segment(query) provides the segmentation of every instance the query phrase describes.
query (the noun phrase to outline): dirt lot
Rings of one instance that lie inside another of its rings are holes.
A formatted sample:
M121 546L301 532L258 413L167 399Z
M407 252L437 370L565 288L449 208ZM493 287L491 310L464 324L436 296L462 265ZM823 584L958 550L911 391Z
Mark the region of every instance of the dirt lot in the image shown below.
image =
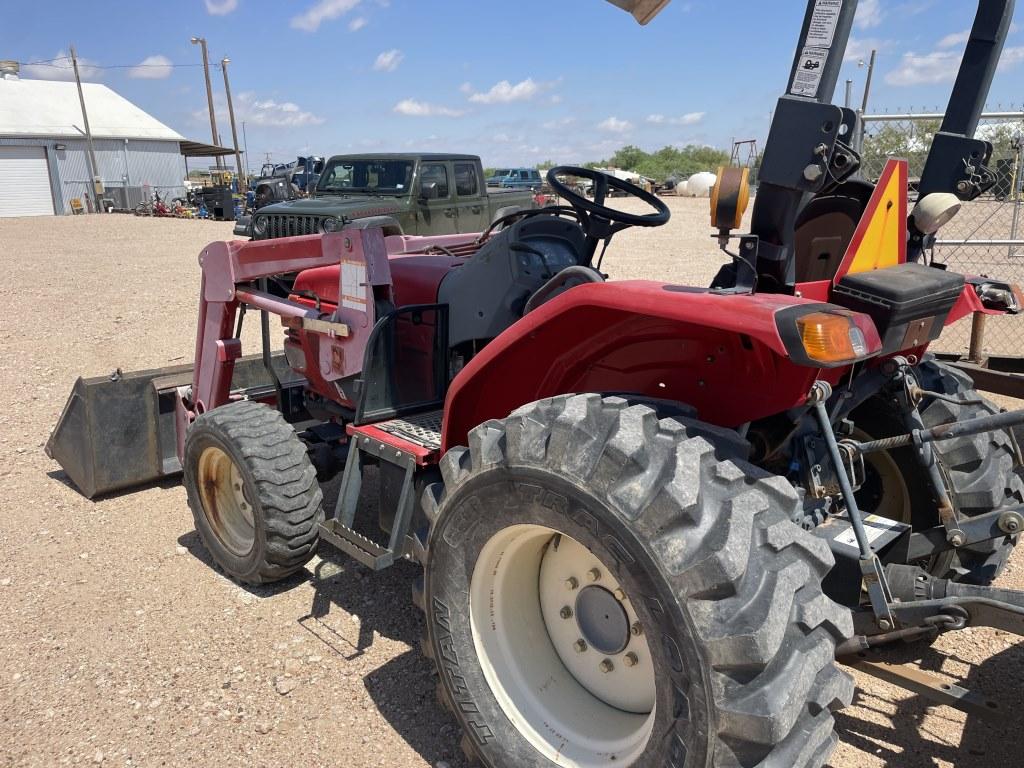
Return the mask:
M5 560L0 582L0 766L45 766L75 764L150 766L460 766L455 724L435 703L431 669L416 650L421 618L408 601L414 568L402 566L376 576L325 551L302 575L275 589L243 590L215 573L197 540L183 490L174 482L90 503L75 492L41 449L76 377L190 361L199 275L196 256L208 241L230 237L230 224L95 216L0 221L0 257L6 277L0 286L0 550ZM898 689L860 677L856 705L839 717L841 744L831 763L834 768L1020 765L1017 737L1024 722L1024 648L1015 637L985 629L939 639L933 651L905 648L893 655L982 690L996 700L1008 719L993 726L944 707L932 707ZM620 234L604 265L616 277L649 277L705 283L721 262L705 227L705 201L671 200L676 215L666 228ZM1012 563L1001 584L1024 589L1023 552Z

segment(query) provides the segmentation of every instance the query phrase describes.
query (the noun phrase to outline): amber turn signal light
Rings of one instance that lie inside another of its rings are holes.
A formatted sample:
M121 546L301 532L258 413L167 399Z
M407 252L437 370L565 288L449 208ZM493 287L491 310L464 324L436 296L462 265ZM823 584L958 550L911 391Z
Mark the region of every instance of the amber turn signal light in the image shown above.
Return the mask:
M869 354L863 331L848 316L823 312L815 312L798 317L796 322L802 344L808 358L818 363L833 364L850 362L863 358Z

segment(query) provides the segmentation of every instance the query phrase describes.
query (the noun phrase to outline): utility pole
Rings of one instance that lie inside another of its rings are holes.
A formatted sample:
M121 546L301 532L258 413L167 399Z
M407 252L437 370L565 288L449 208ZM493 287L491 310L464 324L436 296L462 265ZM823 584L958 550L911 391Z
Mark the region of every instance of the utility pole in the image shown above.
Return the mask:
M207 42L205 38L193 36L191 39L191 44L199 44L201 47L206 87L211 128L212 142L215 146L219 145L218 134L216 124L208 57ZM219 155L215 159L218 168L222 167L222 161Z
M847 79L846 82L845 101L844 106L848 109L852 107L853 91L853 85L854 81L851 79Z
M872 49L867 67L867 72L865 85L862 102L859 112L859 116L861 117L859 135L855 138L855 148L858 152L862 152L864 146L866 130L866 125L863 119L867 112L873 76L876 61L877 49ZM858 63L858 67L866 66L862 59Z
M90 186L92 197L94 201L94 212L101 212L102 208L100 187L101 179L96 161L92 137L77 60L77 56L74 46L70 44L69 48L80 102L83 119L91 170L92 182Z
M243 134L243 140L245 159L245 171L246 179L248 179L249 169L248 160L249 156L247 144L246 125L245 121L242 122Z
M868 65L865 87L861 109L862 115L867 113L869 99L872 83L873 73L876 61L877 50L873 49L870 55L870 59Z
M238 192L244 195L247 187L247 180L243 172L241 157L237 137L237 133L231 93L228 76L228 70L227 66L230 62L229 57L224 57L221 62L230 122L232 131L233 145L235 152L238 183Z

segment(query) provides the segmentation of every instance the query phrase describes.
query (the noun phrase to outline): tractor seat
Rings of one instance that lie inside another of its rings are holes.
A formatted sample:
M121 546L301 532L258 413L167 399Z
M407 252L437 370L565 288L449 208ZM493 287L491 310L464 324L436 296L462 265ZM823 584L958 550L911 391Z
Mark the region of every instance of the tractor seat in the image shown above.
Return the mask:
M450 321L449 344L455 346L467 340L491 340L522 317L529 298L566 267L587 266L585 234L576 221L553 215L534 215L521 220L494 235L461 267L445 276L438 290L438 303L448 304Z
M871 186L855 181L842 185L835 193L812 199L800 213L795 225L795 253L794 262L796 283L831 281L835 276L856 230L872 190Z

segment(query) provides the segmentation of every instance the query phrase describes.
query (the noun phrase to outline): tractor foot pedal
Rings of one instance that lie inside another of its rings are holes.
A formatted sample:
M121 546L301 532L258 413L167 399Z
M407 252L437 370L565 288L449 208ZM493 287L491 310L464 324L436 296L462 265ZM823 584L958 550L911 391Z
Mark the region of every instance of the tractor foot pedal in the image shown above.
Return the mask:
M392 565L395 561L394 553L342 524L334 519L329 519L320 524L320 536L331 544L357 561L375 571L380 571Z

